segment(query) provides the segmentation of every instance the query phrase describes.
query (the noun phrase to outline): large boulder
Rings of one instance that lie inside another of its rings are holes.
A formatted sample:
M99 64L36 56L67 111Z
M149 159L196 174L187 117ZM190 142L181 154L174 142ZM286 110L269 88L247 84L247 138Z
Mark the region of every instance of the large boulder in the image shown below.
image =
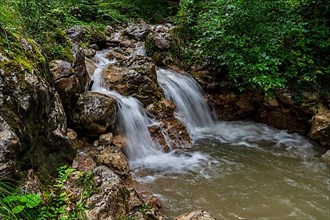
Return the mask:
M102 72L105 85L107 87L111 90L114 90L118 92L123 95L131 96L137 99L145 106L155 102L161 98L162 94L160 89L157 83L156 74L156 70L155 66L150 58L141 56L135 56L128 61L126 61L119 67L114 64L106 66L108 67Z
M25 39L15 34L15 35L0 27L0 107L0 133L1 137L0 146L0 175L17 170L33 168L43 174L48 174L56 167L71 160L75 153L71 143L66 135L67 124L66 123L66 118L61 101L54 87L54 80L46 61L37 45L31 40Z
M72 119L73 126L80 132L86 135L91 136L97 136L104 133L112 128L113 128L116 118L117 106L117 102L115 99L103 94L95 92L87 92L82 94L81 94L79 98L73 111Z

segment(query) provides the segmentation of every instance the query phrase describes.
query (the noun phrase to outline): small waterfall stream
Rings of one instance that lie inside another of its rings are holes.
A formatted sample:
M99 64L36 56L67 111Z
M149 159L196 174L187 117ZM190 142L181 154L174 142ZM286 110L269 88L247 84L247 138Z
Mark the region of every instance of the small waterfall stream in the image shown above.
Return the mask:
M193 169L201 165L202 161L207 162L209 158L207 155L195 152L188 155L184 154L178 154L174 151L168 153L164 153L158 143L153 140L148 129L149 126L154 125L159 125L159 122L149 116L138 100L132 97L127 97L120 94L118 92L109 90L103 85L102 76L103 71L109 64L117 62L114 60L110 60L106 58L108 50L98 51L93 60L97 67L94 72L93 77L93 82L92 91L101 93L117 99L119 108L118 116L120 128L126 138L127 147L125 149L129 160L130 166L133 169L141 168L146 169L152 169L164 172L181 172L185 170ZM165 140L170 140L166 132L161 132ZM137 48L137 53L145 53L141 48Z
M195 144L194 152L185 153L174 151L163 153L158 143L153 140L149 132L148 126L160 124L148 114L141 105L139 101L131 97L126 97L115 91L111 91L103 86L102 73L106 66L117 61L105 58L108 51L99 51L93 59L97 66L94 73L92 91L99 92L118 99L119 109L119 123L127 141L126 150L134 179L147 185L166 201L164 211L170 218L194 209L201 208L211 212L216 218L241 219L288 219L313 219L313 215L321 219L325 216L329 216L329 180L327 176L329 172L329 167L314 158L316 151L312 144L302 136L275 129L262 124L247 122L227 122L214 120L202 94L201 88L191 76L164 69L157 69L158 82L164 91L166 98L171 99L177 106L176 115L186 126ZM137 47L135 53L144 54L143 50ZM165 137L167 132L162 132Z

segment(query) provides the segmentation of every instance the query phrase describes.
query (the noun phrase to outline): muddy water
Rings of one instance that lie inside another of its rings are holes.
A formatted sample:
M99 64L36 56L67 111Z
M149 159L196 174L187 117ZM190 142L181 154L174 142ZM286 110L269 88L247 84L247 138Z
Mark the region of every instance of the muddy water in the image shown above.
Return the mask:
M211 159L201 167L192 171L181 173L149 173L149 177L153 176L152 181L148 178L143 182L165 201L162 210L168 217L172 218L180 214L199 208L206 210L218 219L330 219L330 167L317 158L318 150L314 148L307 156L285 147L275 147L266 143L259 143L257 148L253 147L229 145L221 143L217 140L208 140L204 139L197 141L193 150L208 154Z

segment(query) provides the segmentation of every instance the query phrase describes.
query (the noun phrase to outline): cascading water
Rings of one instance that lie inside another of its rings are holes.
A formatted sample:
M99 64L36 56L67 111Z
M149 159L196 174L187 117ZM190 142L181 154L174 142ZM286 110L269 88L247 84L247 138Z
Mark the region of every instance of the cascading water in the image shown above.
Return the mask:
M176 105L176 115L186 126L190 135L193 136L195 132L196 128L204 128L213 126L214 122L209 108L202 94L201 89L199 85L191 76L179 74L169 70L161 69L157 69L157 77L160 87L164 90L164 94L166 98L171 99Z
M139 101L132 97L126 97L121 95L117 92L108 90L103 84L102 77L102 73L106 66L117 61L107 59L106 56L109 51L105 50L97 53L93 59L97 67L94 72L93 77L93 82L92 91L98 92L115 98L117 99L119 107L119 125L125 136L127 145L126 149L131 169L144 168L167 172L180 172L184 170L192 169L199 165L203 161L208 161L207 155L204 155L197 152L189 155L189 156L182 154L176 154L176 152L164 153L158 143L153 140L149 132L148 127L152 125L158 125L159 123L155 120L149 117ZM140 54L143 52L141 48L138 48ZM167 141L170 137L164 137ZM163 135L166 135L166 132L162 132Z
M177 117L183 122L184 122L193 140L205 138L212 139L216 139L222 143L237 145L243 145L249 147L259 148L259 143L264 142L270 143L276 147L284 147L305 158L310 158L310 156L314 154L313 147L306 139L296 134L289 134L285 131L281 131L274 129L262 124L243 122L240 121L234 122L214 121L209 108L203 96L202 91L198 83L192 77L187 74L180 74L171 70L161 69L157 69L157 76L158 82L164 92L165 97L172 100L177 106L176 111Z

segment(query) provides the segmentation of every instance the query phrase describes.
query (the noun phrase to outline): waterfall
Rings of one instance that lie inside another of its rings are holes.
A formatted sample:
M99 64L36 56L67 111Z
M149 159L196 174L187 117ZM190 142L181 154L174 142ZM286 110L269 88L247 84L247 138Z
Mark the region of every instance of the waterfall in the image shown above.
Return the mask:
M190 135L194 136L196 129L201 128L212 127L214 123L210 110L203 96L202 91L198 83L191 77L187 75L179 74L175 72L169 70L161 69L157 69L157 77L160 87L164 90L164 94L166 98L171 100L177 105L176 112L176 117L183 122L186 126Z
M139 101L132 97L126 97L115 91L111 91L104 86L102 78L102 73L106 66L117 61L107 59L105 55L109 52L108 50L98 51L93 60L97 67L94 72L93 77L93 82L92 91L98 92L114 98L118 101L119 111L119 120L118 120L120 129L126 138L127 145L125 149L130 163L130 167L134 169L141 168L156 170L166 172L181 172L185 170L191 170L201 166L201 162L206 163L210 161L207 155L197 152L189 154L179 154L174 151L169 153L165 153L161 150L161 146L153 140L149 132L148 127L152 125L158 125L159 123L154 119L149 117L147 113ZM172 142L166 133L162 131L164 138L167 142Z

